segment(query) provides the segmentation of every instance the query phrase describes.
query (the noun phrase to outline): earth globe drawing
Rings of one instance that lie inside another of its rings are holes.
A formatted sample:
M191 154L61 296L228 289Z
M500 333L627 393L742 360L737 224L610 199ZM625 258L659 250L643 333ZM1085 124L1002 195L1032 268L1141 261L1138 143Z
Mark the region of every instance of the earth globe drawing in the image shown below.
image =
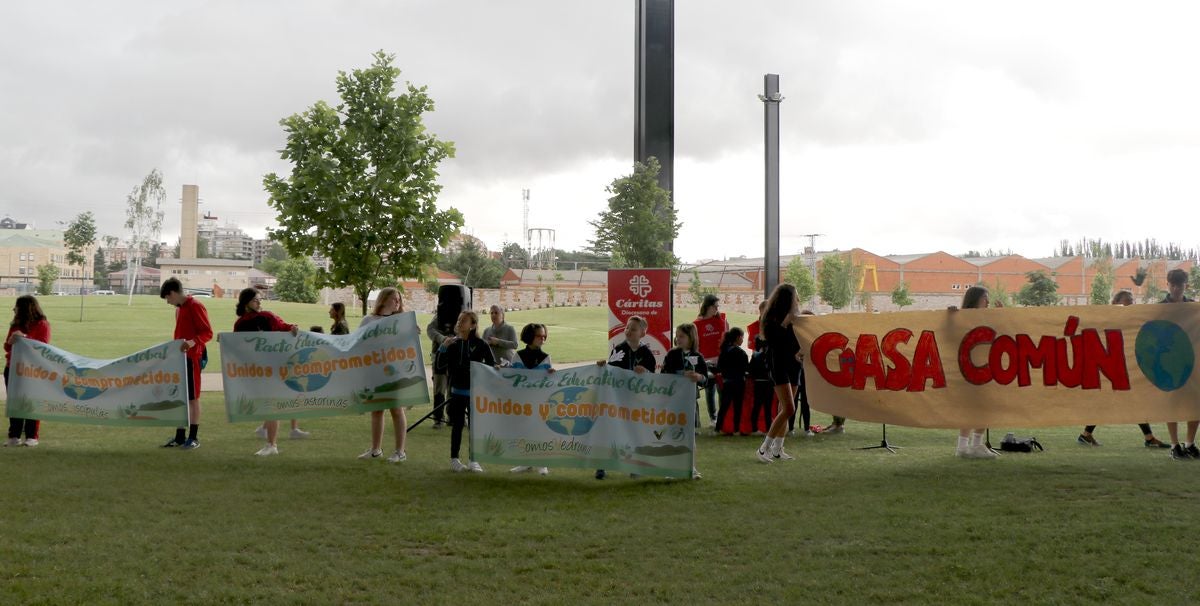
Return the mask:
M1179 389L1186 384L1195 366L1195 353L1188 334L1179 326L1173 322L1162 320L1154 320L1143 325L1139 331L1135 341L1135 354L1138 365L1145 377L1160 390L1167 392Z
M319 372L306 374L293 374L289 371L289 376L284 382L288 387L298 392L309 392L321 389L327 384L330 378L330 374L323 374ZM287 365L290 371L295 369L300 365L307 365L311 363L318 363L330 360L329 354L315 348L305 348L294 353L287 359Z
M63 388L64 394L75 400L87 400L93 398L102 394L104 390L94 386L78 384L71 380ZM70 378L75 376L85 378L94 377L100 377L100 372L94 369L74 368L68 368L67 373Z
M595 422L594 418L587 416L580 416L554 416L547 419L546 424L549 429L561 435L576 436L587 434L592 428ZM552 410L557 410L559 405L573 404L582 401L589 390L585 387L568 387L552 393L548 398L548 403L552 406Z

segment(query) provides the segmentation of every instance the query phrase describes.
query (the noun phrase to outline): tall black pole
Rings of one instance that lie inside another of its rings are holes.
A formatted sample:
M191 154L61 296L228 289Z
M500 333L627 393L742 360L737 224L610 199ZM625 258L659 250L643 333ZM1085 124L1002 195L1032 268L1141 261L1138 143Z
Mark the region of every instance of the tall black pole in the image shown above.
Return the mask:
M783 98L779 91L779 75L767 73L764 77L764 93L758 97L764 104L765 180L765 219L764 288L767 297L780 281L780 211L779 162L780 158L779 145L779 106Z
M673 205L674 103L674 0L637 0L635 59L635 161L645 163L651 157L656 157L661 168L658 178L659 185L670 193ZM665 242L666 250L673 250L673 242Z

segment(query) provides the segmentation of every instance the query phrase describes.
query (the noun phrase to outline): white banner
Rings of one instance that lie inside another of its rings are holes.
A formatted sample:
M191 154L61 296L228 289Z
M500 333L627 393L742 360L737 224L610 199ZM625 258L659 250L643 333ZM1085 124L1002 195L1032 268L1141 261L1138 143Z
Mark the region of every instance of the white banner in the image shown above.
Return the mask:
M121 358L106 360L87 358L32 339L18 338L13 343L6 413L8 417L109 425L182 427L188 424L187 414L186 363L181 341L167 342Z
M296 337L287 332L232 332L219 335L227 416L231 422L313 417L350 414L428 403L429 395L414 312L408 312L380 319L347 335L330 335L300 331Z
M497 369L473 362L471 371L470 442L475 461L519 465L596 469L690 479L694 460L694 415L696 403L696 385L680 375L642 374L615 368L591 365L550 373L544 370Z

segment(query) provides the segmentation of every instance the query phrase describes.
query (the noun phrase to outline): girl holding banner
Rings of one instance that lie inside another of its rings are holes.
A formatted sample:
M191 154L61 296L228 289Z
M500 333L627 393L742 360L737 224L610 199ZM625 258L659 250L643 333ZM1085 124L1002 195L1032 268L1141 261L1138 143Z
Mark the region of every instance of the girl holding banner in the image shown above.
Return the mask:
M763 443L757 451L758 460L765 463L771 463L778 460L791 460L795 458L784 451L783 446L789 417L795 413L795 394L803 357L792 324L799 312L799 302L794 286L787 282L777 286L768 299L766 309L761 319L762 332L766 339L772 379L775 387L775 394L779 403L779 410L772 422Z
M404 312L401 296L397 288L389 287L381 290L377 297L375 306L371 314L363 317L359 327L365 326L379 319ZM385 460L391 463L397 463L406 460L405 445L407 427L405 409L398 406L388 409L391 416L395 437L395 452ZM371 411L371 447L360 455L358 459L374 459L382 456L383 420L383 411Z
M720 344L729 327L724 313L719 312L719 297L714 294L707 294L703 298L697 319L693 322L698 336L695 347L704 357L709 370L718 368L718 360L721 351ZM708 415L716 433L717 408L715 403L716 387L716 381L706 381L704 388Z
M346 335L351 333L346 318L345 305L341 302L335 302L330 305L329 316L333 323L330 329L330 334L335 335Z
M611 351L607 359L597 361L597 366L603 366L607 364L640 374L648 372L654 374L656 367L656 359L649 347L641 343L647 332L649 324L643 316L634 315L627 318L625 331L626 341L615 346ZM596 469L594 478L601 481L606 478L606 471L602 469Z
M4 344L4 350L6 359L3 375L6 390L9 382L12 344L15 338L28 338L45 343L50 343L50 326L36 298L31 295L24 295L17 298L13 311L14 313ZM35 419L10 418L7 439L3 445L5 447L22 445L35 448L39 442L40 421ZM25 436L24 443L20 439L23 431Z
M697 385L697 398L701 385L707 382L708 368L704 358L697 349L698 339L696 326L691 323L677 325L674 337L674 343L676 347L667 352L662 369L662 374L680 374ZM694 479L700 479L701 475L697 468L693 467L692 475ZM692 448L694 453L695 449L694 434ZM700 417L697 413L697 425ZM699 411L697 402L695 410Z
M448 375L451 394L446 406L452 430L451 435L451 470L455 472L467 471L478 472L484 471L478 462L470 460L468 465L462 463L459 457L463 431L470 403L470 367L472 362L478 362L492 366L497 366L490 346L477 335L478 317L476 313L471 311L463 311L459 316L455 329L455 336L447 337L439 347L436 364L438 368L445 370Z
M261 294L255 288L247 288L240 291L235 311L237 318L233 328L233 332L251 332L270 331L289 332L295 337L298 333L298 326L294 324L288 324L275 314L261 309ZM279 424L278 420L266 420L260 429L264 430L267 445L255 453L258 456L270 456L278 454L277 441L278 428ZM293 426L293 436L299 427Z
M960 429L955 456L965 458L994 459L1000 456L983 442L986 428ZM968 288L964 295L961 308L966 309L986 309L989 305L989 291L984 287L976 285ZM958 308L952 306L949 310L954 311Z
M512 369L544 370L551 375L555 372L549 354L543 351L542 347L549 334L545 325L535 323L531 323L524 326L520 335L521 342L525 343L526 347L516 352L516 355L512 361ZM531 471L533 466L515 466L509 471L513 473L522 473ZM548 468L543 466L537 468L539 475L548 475Z
M1139 427L1143 433L1144 445L1148 448L1159 448L1168 449L1172 446L1163 442L1154 436L1151 426L1147 423L1140 423ZM1095 425L1087 425L1076 441L1083 446L1100 446L1099 442L1094 438L1093 433L1096 427ZM1112 305L1128 306L1134 304L1133 294L1127 290L1116 292L1111 301Z

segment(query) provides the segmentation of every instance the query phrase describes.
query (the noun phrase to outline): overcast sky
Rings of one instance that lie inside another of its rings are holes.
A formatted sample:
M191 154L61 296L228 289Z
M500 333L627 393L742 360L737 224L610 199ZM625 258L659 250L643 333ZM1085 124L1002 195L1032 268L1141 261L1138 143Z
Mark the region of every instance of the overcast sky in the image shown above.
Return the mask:
M676 3L676 204L684 224L675 249L685 260L763 255L762 75L771 71L781 76L783 254L800 250L806 233L821 233L819 249L862 247L882 254L1010 248L1028 256L1049 256L1061 238L1158 239L1196 247L1200 185L1200 40L1200 5L1193 2L826 2L682 0ZM443 164L441 206L460 209L468 230L494 249L521 236L521 189L531 189L531 226L557 229L558 248L581 249L593 235L586 221L606 207L605 185L632 168L634 1L630 0L252 2L248 1L70 2L29 1L0 3L0 213L47 229L83 210L95 210L103 233L121 235L126 195L155 166L163 171L168 195L163 241L178 239L180 185L199 184L204 210L260 236L275 220L261 185L264 173L289 171L277 154L285 138L277 121L322 99L335 103L335 72L368 66L375 49L395 53L402 79L428 87L438 109L425 119L433 133L456 144L457 156Z

